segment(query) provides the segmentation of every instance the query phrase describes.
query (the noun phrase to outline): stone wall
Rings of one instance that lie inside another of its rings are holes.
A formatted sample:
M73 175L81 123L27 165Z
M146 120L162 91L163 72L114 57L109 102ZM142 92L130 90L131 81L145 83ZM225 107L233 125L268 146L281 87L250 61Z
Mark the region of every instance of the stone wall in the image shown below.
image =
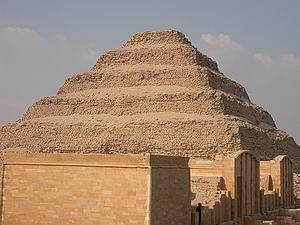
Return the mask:
M284 155L280 155L269 161L261 161L260 164L261 190L262 189L265 191L276 191L280 198L280 202L279 206L283 208L289 208L294 206L293 180L293 172L292 174L293 167L292 162L290 158Z
M96 224L110 225L122 224L127 225L158 224L188 224L190 207L189 196L189 171L187 165L187 159L178 157L148 156L125 155L127 156L107 155L45 154L29 154L5 153L2 167L3 171L2 206L2 225L46 225L69 224L91 225ZM151 202L155 202L159 198L159 209L152 206ZM171 188L174 184L177 188ZM152 169L154 175L152 179Z
M170 168L166 169L162 168L153 168L151 171L151 181L152 187L150 208L151 212L151 224L156 225L180 225L186 224L186 221L190 221L190 186L189 182L184 182L190 180L189 172L185 169L177 168Z
M189 164L191 169L191 179L192 193L195 193L195 200L192 202L194 207L199 202L201 202L204 214L202 218L205 218L205 225L217 224L225 222L234 221L244 225L244 218L248 216L252 216L259 213L260 200L259 185L259 162L255 156L249 151L239 151L231 158L223 158L218 156L215 161L197 160L190 160ZM207 183L207 189L205 189L205 184L203 181ZM209 219L210 217L213 217L213 220ZM200 196L206 196L201 198Z

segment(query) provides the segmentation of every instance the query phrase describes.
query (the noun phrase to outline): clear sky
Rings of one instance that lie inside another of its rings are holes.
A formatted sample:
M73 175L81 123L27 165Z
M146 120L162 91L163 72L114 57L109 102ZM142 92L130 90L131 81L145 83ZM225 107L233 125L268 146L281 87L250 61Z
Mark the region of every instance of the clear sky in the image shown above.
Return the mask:
M118 47L135 32L149 30L176 29L186 34L196 47L217 61L221 70L229 77L239 82L247 89L252 101L262 106L271 113L278 127L288 132L300 143L300 18L300 0L253 0L249 1L237 0L209 0L205 1L153 0L125 0L84 0L43 0L0 0L0 126L13 121L22 115L30 104L44 96L54 95L65 79L76 73L83 72L92 66L100 55L106 51Z

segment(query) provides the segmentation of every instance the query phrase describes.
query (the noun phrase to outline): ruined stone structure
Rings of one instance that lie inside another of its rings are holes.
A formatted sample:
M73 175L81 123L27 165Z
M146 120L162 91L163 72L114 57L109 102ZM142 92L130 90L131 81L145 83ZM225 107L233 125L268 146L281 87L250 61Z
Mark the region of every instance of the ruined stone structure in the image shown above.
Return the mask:
M293 188L293 182L292 163L289 157L281 155L270 161L260 161L260 185L263 190L276 192L280 198L280 205L285 208L288 208L294 205Z
M192 202L192 206L201 201L205 211L203 218L208 225L219 224L223 222L233 221L237 222L246 216L254 215L259 213L259 168L257 159L248 151L240 151L232 158L218 159L214 161L196 160L191 160L189 165L191 169L191 192L196 194L196 199ZM214 184L213 180L219 180L218 185ZM207 189L208 183L214 187ZM203 182L204 179L207 182ZM212 195L208 195L209 192Z
M227 223L238 224L244 224L246 218L253 224L265 213L284 208L294 208L294 198L292 180L292 164L290 159L286 156L277 156L274 160L268 161L260 161L249 151L238 151L233 158L227 158L219 157L215 160L211 161L207 160L197 160L193 159L188 162L191 170L191 184L192 206L195 208L200 201L203 209L202 216L202 225L210 225ZM270 179L274 182L270 186ZM191 218L196 217L195 212ZM197 224L196 220L192 225Z
M137 161L146 154L190 157L192 195L193 203L202 202L211 216L205 217L206 225L229 222L244 224L244 218L271 211L283 207L293 206L293 178L291 178L292 162L295 170L295 193L300 195L300 189L298 184L300 149L289 135L277 128L272 117L267 111L251 102L244 88L224 75L213 60L199 52L182 33L172 30L166 31L137 33L120 48L108 52L99 58L96 64L87 72L69 78L59 90L56 96L47 97L32 105L21 119L14 123L0 128L0 150L8 152L47 153L60 153L77 154L139 154ZM22 162L15 156L10 160L4 159L4 168L9 172L3 173L4 197L15 201L10 191L21 192L22 189L10 189L19 182L13 176L23 175L26 183L33 181L40 182L39 178L31 177L22 170ZM40 165L40 158L32 155L24 161L33 160L32 173L52 173ZM137 176L145 180L156 162L152 166L151 162L144 164L145 169L138 169L134 173L128 172L131 177ZM7 201L7 205L3 205L4 210L12 210L10 214L3 214L4 221L13 221L10 216L18 209ZM139 223L146 220L145 213L156 215L154 211L141 209ZM64 156L67 169L62 169L64 173L71 172L76 167L69 167L70 162L68 156ZM82 156L78 167L82 169L84 163L90 165L89 156ZM45 156L45 163L53 162L60 157L55 155L53 159L50 155ZM170 172L170 179L184 179L187 177L175 177L171 170L166 170L165 178ZM120 156L120 160L126 164L127 160L133 163L130 157ZM141 196L149 186L149 183L141 187ZM144 198L143 206L152 204ZM136 224L138 220L131 220L126 224ZM274 170L279 175L279 179L273 175ZM279 155L286 155L289 157L275 158ZM272 160L267 162L258 163L261 160ZM84 179L83 174L74 175ZM59 182L60 176L52 182ZM164 190L170 190L167 183ZM140 171L148 171L139 176ZM126 165L124 171L130 171ZM101 170L97 166L97 170L101 175ZM124 179L116 175L115 179ZM53 166L53 171L60 168ZM159 199L159 194L153 194ZM89 209L94 212L94 208Z
M182 33L171 30L166 31L137 33L124 44L121 48L110 51L99 58L96 64L88 72L74 76L66 81L56 96L45 98L32 105L21 119L15 123L2 127L0 131L0 149L15 147L27 148L34 152L47 152L118 153L145 153L188 156L193 158L214 159L217 154L231 155L237 151L246 149L255 152L262 159L272 159L280 154L287 154L293 159L298 160L300 156L298 147L292 138L282 131L278 130L270 114L260 107L251 102L244 88L222 74L213 60L202 54L190 43Z

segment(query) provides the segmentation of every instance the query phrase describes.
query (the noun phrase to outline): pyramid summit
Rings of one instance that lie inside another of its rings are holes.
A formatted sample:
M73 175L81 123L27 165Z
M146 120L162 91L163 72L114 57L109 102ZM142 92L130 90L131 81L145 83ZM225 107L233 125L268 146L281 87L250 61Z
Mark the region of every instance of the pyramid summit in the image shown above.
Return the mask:
M194 158L214 159L217 154L231 155L242 149L247 149L253 151L262 159L270 159L280 154L287 154L295 160L300 160L299 148L290 136L277 128L272 117L267 111L251 102L247 93L241 85L231 80L221 73L216 62L196 49L181 32L171 30L155 32L143 32L133 35L122 47L108 52L101 56L93 67L85 73L76 75L66 80L56 96L46 97L35 103L29 108L22 118L15 123L0 128L0 150L15 148L32 152L97 153L124 154L129 153L146 154L144 153L187 156Z
M191 44L181 32L170 30L169 31L137 33L119 49L114 51L111 51L101 57L91 71L97 71L98 69L106 66L111 67L125 64L128 65L144 64L167 65L178 65L184 66L199 65L218 71L217 64L213 60L202 54L194 47Z

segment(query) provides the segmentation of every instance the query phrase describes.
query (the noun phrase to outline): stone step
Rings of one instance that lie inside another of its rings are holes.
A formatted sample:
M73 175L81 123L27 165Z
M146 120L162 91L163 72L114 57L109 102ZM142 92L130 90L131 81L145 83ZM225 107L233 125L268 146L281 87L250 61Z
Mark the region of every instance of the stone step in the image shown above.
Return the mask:
M194 47L190 45L185 44L175 43L176 44L153 45L141 45L137 47L124 47L113 50L106 53L99 58L97 62L92 69L92 71L98 71L101 67L109 65L109 66L128 65L146 64L163 65L179 65L183 66L192 65L197 65L208 68L215 71L219 71L216 62L212 60L212 59L201 53Z
M0 149L15 147L21 147L29 149L32 151L51 152L108 153L145 153L188 156L194 158L213 159L218 154L230 154L242 149L252 150L257 154L260 150L262 156L272 157L281 153L279 149L274 148L275 142L272 135L267 135L270 131L262 129L236 117L222 116L213 116L183 113L165 112L147 113L123 116L115 116L106 114L94 115L81 115L75 114L68 116L57 116L27 120L0 128L0 139L3 140L0 144ZM249 142L245 142L241 137L245 138Z
M209 115L226 114L245 118L255 124L264 123L269 125L275 127L272 117L263 109L249 102L241 100L235 97L219 91L204 87L196 89L177 86L138 86L134 87L126 87L104 88L86 90L67 94L62 94L57 96L44 98L30 107L23 119L28 119L52 116L78 114L99 114L124 115L130 115L139 113L154 112L168 112L195 113Z
M117 87L148 86L155 86L170 85L181 86L191 88L200 88L204 86L219 90L229 94L234 95L246 101L250 101L245 89L240 85L221 74L198 66L184 66L154 65L143 64L139 65L126 66L126 65L102 67L97 71L90 71L90 72L74 76L68 79L60 89L58 93L63 94L89 89Z
M1 149L13 147L22 147L30 149L31 151L62 152L83 152L116 153L147 153L171 155L181 155L198 157L206 159L213 159L216 154L221 152L236 151L240 149L238 134L230 131L238 130L238 126L220 117L213 118L209 116L194 114L163 112L165 113L149 113L127 116L114 116L105 114L99 115L76 115L51 117L28 120L0 128L0 139L3 140L0 144Z

